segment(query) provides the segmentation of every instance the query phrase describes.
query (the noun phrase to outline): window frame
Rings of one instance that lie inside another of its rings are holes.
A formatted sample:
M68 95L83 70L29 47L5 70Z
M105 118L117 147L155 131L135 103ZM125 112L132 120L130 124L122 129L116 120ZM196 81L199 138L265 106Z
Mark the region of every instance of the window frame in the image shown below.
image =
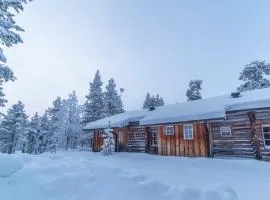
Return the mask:
M220 129L220 135L223 137L228 137L232 136L232 129L230 125L224 125L226 126L221 126ZM225 127L230 129L230 134L228 135L224 135L222 131L222 128L226 128Z
M270 129L270 124L263 124L261 127L263 137L264 147L270 149L270 145L266 145L265 140L270 141L270 139L265 139L264 133L265 135L264 130L264 128L267 127ZM270 132L266 132L269 134L270 136Z
M194 140L194 131L193 124L184 124L183 127L183 136L184 140ZM192 132L190 133L192 133L192 137L191 138L189 137L185 137L187 136L185 131L186 129L185 128L187 127L191 127Z
M167 125L165 128L165 135L167 136L174 135L175 134L175 130L174 125ZM172 129L172 132L168 133L168 129Z
M154 145L158 145L158 129L156 128L152 128L151 131L152 140L151 141L151 145L156 146Z

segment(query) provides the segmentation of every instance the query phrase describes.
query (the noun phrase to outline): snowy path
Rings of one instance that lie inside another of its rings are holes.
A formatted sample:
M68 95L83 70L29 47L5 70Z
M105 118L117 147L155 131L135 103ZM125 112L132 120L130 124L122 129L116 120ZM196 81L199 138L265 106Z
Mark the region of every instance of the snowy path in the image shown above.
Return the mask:
M1 160L2 153L0 156L0 170L1 168L1 163L12 163L5 168L16 170L5 170L5 176L2 176L0 171L0 193L3 200L84 200L88 199L99 200L115 199L120 200L128 199L133 200L153 200L169 199L186 200L235 200L240 199L247 200L256 198L262 200L266 199L268 189L270 185L270 168L269 163L246 160L240 161L201 159L189 159L183 158L154 156L143 154L131 154L123 153L108 157L104 157L99 154L72 152L67 153L60 153L55 155L47 154L36 156L25 155L21 154L9 156L5 156L6 160ZM2 174L5 167L4 164L2 168Z

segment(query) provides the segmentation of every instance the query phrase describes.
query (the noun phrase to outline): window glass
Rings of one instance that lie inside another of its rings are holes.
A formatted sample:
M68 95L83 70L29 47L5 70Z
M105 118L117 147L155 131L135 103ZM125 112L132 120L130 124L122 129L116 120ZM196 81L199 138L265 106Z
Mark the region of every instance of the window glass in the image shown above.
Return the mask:
M270 125L268 126L263 126L262 131L263 131L264 141L265 146L270 146Z
M153 145L157 145L158 143L158 134L157 129L152 129L152 143Z
M222 136L230 136L231 134L231 127L229 126L224 126L220 128L221 137Z
M189 140L193 139L193 125L191 124L189 125L184 125L184 139Z

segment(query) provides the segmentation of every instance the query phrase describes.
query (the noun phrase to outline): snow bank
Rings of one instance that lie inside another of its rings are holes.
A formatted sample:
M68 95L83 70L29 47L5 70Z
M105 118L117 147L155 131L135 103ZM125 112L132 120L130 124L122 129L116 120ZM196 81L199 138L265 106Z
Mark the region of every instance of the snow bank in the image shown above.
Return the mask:
M22 168L23 164L22 160L18 156L14 155L0 154L0 178L7 177L11 176L12 175L16 172Z
M165 200L241 200L268 199L268 195L270 180L270 167L269 163L252 160L235 160L215 159L166 157L143 154L116 153L112 156L107 157L103 156L99 153L83 152L57 152L57 154L27 155L28 154L5 155L0 154L0 193L1 199L8 200L19 200L23 199L32 200L75 200L96 199L105 200L109 199L126 200Z

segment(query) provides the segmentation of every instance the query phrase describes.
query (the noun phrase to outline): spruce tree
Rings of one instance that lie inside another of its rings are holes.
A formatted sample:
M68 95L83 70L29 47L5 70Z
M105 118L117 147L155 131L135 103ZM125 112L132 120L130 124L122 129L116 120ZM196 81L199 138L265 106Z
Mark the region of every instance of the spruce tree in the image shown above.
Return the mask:
M152 107L164 106L163 105L165 104L163 98L159 95L157 93L156 97L155 95L151 96L149 92L148 92L144 101L143 107L144 109L148 109Z
M153 95L153 98L155 103L154 104L155 106L154 107L162 106L166 103L164 103L164 99L158 94L154 97Z
M32 154L36 154L40 153L39 151L39 147L40 143L39 142L41 130L40 129L40 118L38 114L39 113L35 113L35 114L31 119L29 123L28 132L27 130L26 145L26 153Z
M90 83L90 91L89 95L86 96L85 110L83 119L83 123L86 123L98 120L99 119L103 118L106 116L104 108L104 95L102 91L102 86L103 84L101 80L101 76L99 70L96 71L95 77L92 83Z
M113 131L110 127L110 126L106 129L104 129L104 132L102 136L103 136L103 142L102 151L103 155L107 156L112 154L115 150L114 142Z
M258 89L270 87L270 82L268 78L267 78L270 74L270 64L265 62L266 61L254 61L247 65L246 65L242 72L240 73L239 80L243 81L244 83L240 85L237 89L237 90L241 92L256 89Z
M81 136L82 128L80 122L80 107L78 104L78 100L75 91L73 91L69 96L64 106L66 111L67 118L66 118L65 137L65 149L73 149L77 148L79 139L80 134Z
M189 84L189 89L187 90L186 95L188 99L188 101L190 101L202 99L202 97L200 91L202 88L201 89L202 81L203 80L191 80Z
M20 100L19 102L8 109L7 113L3 119L1 123L0 142L0 147L2 152L5 153L11 154L15 152L16 148L19 150L22 148L22 142L25 135L26 128L27 122L27 116L24 109L24 105Z
M57 97L55 101L53 101L53 105L52 108L49 108L48 113L49 118L50 122L50 128L49 132L52 134L51 139L50 146L50 150L54 152L55 151L57 147L62 148L64 147L64 142L63 138L65 131L65 123L64 108L63 106L64 102L60 97Z
M14 11L18 13L24 9L24 3L28 2L25 0L14 0L10 1L6 0L0 0L0 30L1 28L0 40L1 44L7 47L12 47L12 46L23 42L18 32L20 32L24 31L21 27L17 25L15 20L14 19L15 16ZM7 66L5 64L7 60L3 53L3 50L0 46L0 106L4 106L7 101L5 98L5 95L3 91L3 84L4 82L13 81L16 79L15 78L12 70Z
M42 153L46 151L49 151L49 147L52 135L51 136L49 129L50 131L50 125L47 112L46 112L41 116L40 121L40 131L38 143L38 153Z
M106 116L110 116L124 112L123 107L123 105L121 97L118 93L116 89L116 84L113 78L111 78L108 82L104 96L105 110Z

